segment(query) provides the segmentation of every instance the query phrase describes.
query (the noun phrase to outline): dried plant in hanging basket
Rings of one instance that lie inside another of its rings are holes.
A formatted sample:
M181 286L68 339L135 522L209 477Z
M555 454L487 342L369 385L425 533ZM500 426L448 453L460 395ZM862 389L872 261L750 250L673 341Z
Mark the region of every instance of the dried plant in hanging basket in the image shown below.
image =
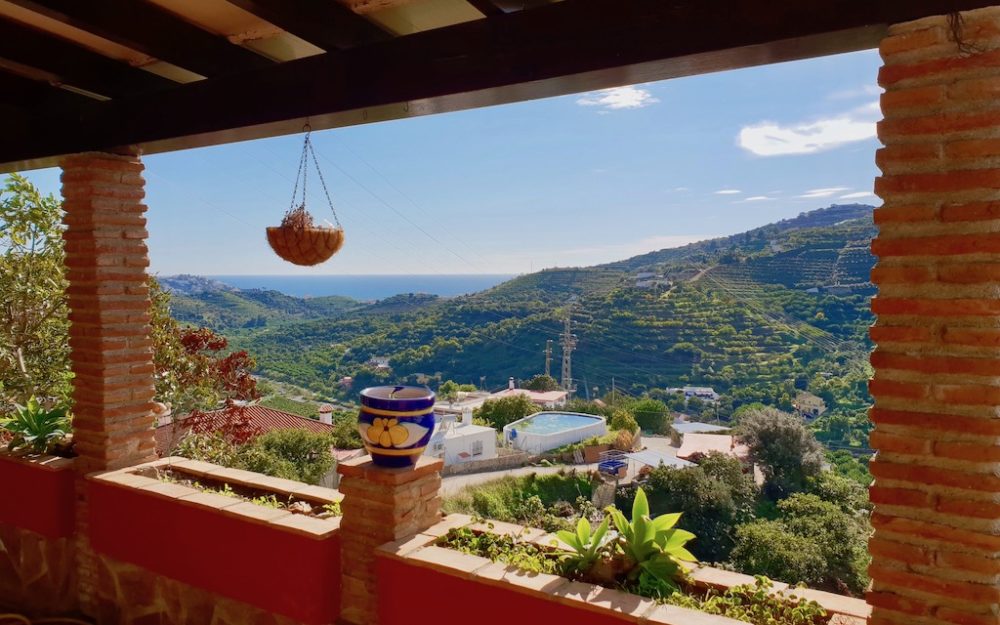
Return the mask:
M303 205L286 213L280 226L266 228L268 242L275 253L283 259L297 265L310 266L319 264L329 259L342 247L344 240L344 233L342 229L331 225L321 226L314 225L312 216L306 211Z

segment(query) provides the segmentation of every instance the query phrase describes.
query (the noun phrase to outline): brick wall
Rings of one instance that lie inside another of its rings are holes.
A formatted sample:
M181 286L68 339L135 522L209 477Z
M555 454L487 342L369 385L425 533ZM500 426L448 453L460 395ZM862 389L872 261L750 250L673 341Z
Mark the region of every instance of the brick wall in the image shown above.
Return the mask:
M872 277L880 292L871 305L878 318L870 333L877 347L870 360L874 366L871 446L879 451L872 465L875 536L871 539L873 623L996 625L1000 618L1000 312L1000 7L964 13L960 20L938 17L892 26L880 49L885 63L878 78L884 89L879 137L885 145L876 156L882 174L874 188L885 204L874 214L880 232L872 247L879 260Z
M79 457L75 464L81 476L93 471L126 467L155 457L152 408L153 392L152 343L150 337L146 239L143 168L137 154L85 153L65 158L62 164L62 186L69 307L71 360L74 373L74 442ZM80 601L85 610L93 608L97 570L88 541L88 507L81 479L77 497L77 564Z

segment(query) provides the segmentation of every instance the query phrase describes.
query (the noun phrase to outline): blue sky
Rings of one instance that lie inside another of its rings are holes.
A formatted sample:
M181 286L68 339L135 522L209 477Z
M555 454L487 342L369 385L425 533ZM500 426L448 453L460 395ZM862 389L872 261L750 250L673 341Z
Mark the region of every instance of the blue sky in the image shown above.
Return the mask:
M744 230L836 202L878 203L871 193L875 170L878 55L870 51L475 110L318 132L313 137L328 186L346 232L345 248L329 262L314 268L296 268L275 257L264 240L264 227L277 224L289 204L301 145L300 135L145 157L152 271L162 274L407 274L522 273L547 267L589 265ZM310 172L308 206L319 219L329 217L314 172ZM28 174L43 190L58 193L58 169Z

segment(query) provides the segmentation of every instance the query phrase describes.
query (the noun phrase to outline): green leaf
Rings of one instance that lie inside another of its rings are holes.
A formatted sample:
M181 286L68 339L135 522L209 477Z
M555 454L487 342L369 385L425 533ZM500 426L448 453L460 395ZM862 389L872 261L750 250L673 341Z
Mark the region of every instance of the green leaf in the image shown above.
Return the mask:
M584 546L589 543L591 531L591 527L589 522L586 517L581 517L577 523L576 534L579 540L580 545Z
M633 504L632 513L632 519L634 523L636 519L649 516L649 510L648 501L644 491L640 486L637 491Z
M658 516L653 520L653 524L657 531L665 531L670 529L677 523L681 516L681 513L673 513L671 514L666 514Z

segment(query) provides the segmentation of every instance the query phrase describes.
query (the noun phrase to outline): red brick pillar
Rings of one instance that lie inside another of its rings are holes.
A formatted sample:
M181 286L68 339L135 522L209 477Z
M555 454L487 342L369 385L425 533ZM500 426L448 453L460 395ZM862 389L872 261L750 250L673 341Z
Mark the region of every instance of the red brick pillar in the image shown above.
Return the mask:
M878 129L884 146L876 157L883 174L875 186L885 205L874 214L880 232L872 247L879 260L872 276L880 291L872 306L878 320L870 333L878 347L870 359L876 372L870 388L875 400L871 446L879 451L871 466L876 480L870 491L874 503L870 602L874 607L872 623L988 625L1000 622L1000 160L1000 7L964 13L961 20L936 17L893 26L880 48L885 63L880 73L884 119Z
M152 459L155 454L152 408L154 385L149 319L149 300L146 269L148 265L145 221L143 166L137 154L86 153L65 158L62 164L66 258L72 368L74 372L74 438L77 454L76 466L82 476L93 471L124 467ZM78 480L77 543L79 592L82 608L90 609L96 577L96 563L89 545L85 483Z
M442 460L422 456L414 469L388 469L375 466L367 456L339 464L338 471L342 477L339 488L344 497L341 504L343 514L341 525L341 622L351 625L373 625L377 623L378 591L375 570L375 549L380 545L416 534L440 521L440 495ZM383 591L383 600L391 600L391 592L387 599Z

